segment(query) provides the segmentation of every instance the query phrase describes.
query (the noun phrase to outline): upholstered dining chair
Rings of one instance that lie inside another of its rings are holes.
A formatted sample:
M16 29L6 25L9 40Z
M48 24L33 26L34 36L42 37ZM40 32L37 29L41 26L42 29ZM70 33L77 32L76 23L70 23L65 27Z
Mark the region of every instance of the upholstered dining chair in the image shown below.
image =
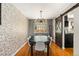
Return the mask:
M35 43L36 41L35 48L36 54L39 55L37 54L42 55L43 54L44 56L44 52L46 48L45 42L48 40L48 37L44 35L37 35L34 37Z
M27 39L27 42L29 46L30 46L30 45L29 41L31 37L30 35Z
M27 43L29 47L28 55L30 55L31 51L30 53L31 47L31 46L29 41L31 37L30 35L27 39Z
M45 43L41 41L36 42L36 44L35 44L35 51L36 51L36 55L42 55L42 54L44 55L44 50L45 50ZM40 53L40 52L42 52ZM41 53L43 53L41 54Z

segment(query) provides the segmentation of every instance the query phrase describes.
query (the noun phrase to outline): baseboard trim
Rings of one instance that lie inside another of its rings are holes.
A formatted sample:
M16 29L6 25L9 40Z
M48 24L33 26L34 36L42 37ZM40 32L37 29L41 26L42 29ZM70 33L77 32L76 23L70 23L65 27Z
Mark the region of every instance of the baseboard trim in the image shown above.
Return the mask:
M20 49L24 47L24 46L27 42L27 41L22 45L21 46L16 52L11 55L11 56L15 56L17 54L15 53L19 53L17 52L21 50Z

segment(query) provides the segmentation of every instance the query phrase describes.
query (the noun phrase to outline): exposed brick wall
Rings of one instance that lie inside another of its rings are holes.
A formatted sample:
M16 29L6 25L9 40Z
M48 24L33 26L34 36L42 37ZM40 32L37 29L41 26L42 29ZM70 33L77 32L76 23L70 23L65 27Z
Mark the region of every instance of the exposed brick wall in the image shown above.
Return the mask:
M27 34L28 30L27 27L28 29L28 20L27 19L17 8L10 4L4 3L2 5L2 17L1 15L2 19L1 18L2 21L2 25L0 25L0 55L4 55L2 56L6 55L4 56L9 55L11 55L16 52L17 49L20 48L20 47L26 40L28 33Z

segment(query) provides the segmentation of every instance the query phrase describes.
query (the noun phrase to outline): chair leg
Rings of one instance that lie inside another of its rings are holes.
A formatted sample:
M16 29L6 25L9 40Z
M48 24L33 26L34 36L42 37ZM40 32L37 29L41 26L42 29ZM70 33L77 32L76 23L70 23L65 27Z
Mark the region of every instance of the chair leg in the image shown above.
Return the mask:
M43 54L44 56L44 52L43 50Z
M35 51L35 55L38 56L45 56L45 52L43 51Z

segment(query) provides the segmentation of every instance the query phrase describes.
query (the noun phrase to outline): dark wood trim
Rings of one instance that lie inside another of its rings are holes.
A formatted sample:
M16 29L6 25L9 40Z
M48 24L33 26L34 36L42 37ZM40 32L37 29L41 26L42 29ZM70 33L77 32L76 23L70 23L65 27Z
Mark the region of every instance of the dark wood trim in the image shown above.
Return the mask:
M79 3L78 3L72 7L65 12L61 14L61 15L56 18L56 19L64 15L78 7L79 7Z
M79 3L78 3L72 7L68 10L62 14L62 16L73 10L78 7L79 7Z
M1 2L0 4L0 26L1 24Z

